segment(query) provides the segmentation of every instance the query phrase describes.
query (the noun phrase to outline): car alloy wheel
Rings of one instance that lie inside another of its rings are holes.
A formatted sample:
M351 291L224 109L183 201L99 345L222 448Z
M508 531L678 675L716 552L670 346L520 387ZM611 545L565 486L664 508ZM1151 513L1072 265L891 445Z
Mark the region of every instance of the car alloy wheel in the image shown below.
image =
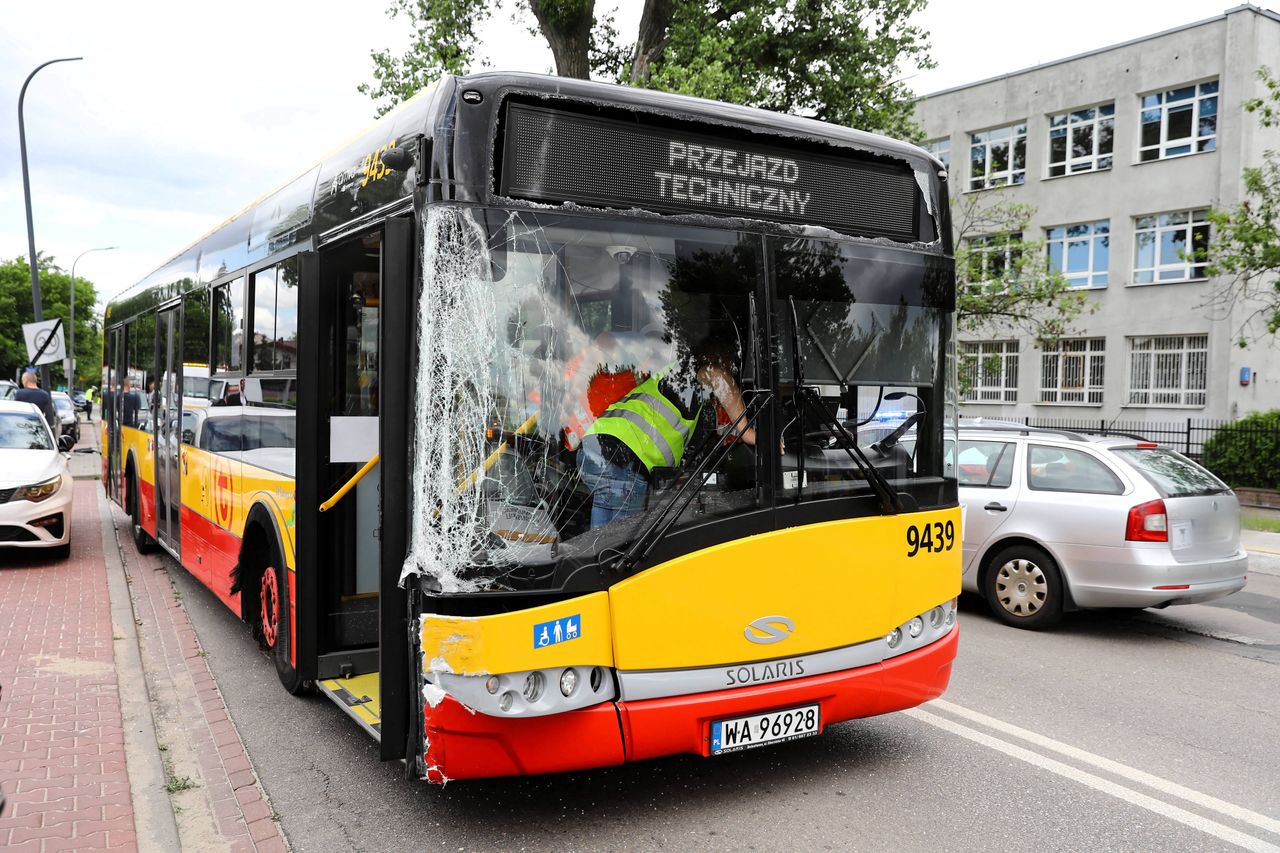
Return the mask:
M1002 608L1011 615L1018 617L1027 617L1035 615L1044 606L1049 592L1048 583L1043 571L1036 563L1026 559L1014 559L1005 563L998 568L994 579L996 598Z

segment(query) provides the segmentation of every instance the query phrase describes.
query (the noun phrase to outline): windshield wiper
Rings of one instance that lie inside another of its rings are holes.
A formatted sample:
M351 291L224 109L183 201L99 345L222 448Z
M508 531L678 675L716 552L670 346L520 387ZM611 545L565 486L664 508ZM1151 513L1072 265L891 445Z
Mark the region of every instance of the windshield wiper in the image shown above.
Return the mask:
M706 455L674 496L653 518L634 540L631 545L612 565L613 570L625 576L652 551L706 483L706 473L719 465L734 448L736 442L720 443L716 451ZM728 435L741 435L749 429L754 429L772 394L770 390L756 390L739 415L729 427Z
M805 477L804 418L804 409L807 405L812 407L820 422L837 437L839 447L849 456L880 500L882 513L886 515L897 514L903 510L899 496L888 481L866 456L858 445L856 439L821 403L820 399L814 399L813 391L804 385L802 360L799 355L798 317L793 297L789 297L792 319L793 376L796 384L793 393L793 403L796 407L801 439L801 445L798 454L798 467L799 479L797 493L797 502L802 491Z

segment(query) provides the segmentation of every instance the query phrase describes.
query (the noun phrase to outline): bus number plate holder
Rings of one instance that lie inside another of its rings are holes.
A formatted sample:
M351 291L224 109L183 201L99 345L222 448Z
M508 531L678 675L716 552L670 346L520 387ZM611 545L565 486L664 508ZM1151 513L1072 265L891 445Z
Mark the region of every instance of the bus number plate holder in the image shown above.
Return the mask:
M818 703L754 715L713 721L710 726L709 755L714 756L797 739L818 735L821 729L820 708Z

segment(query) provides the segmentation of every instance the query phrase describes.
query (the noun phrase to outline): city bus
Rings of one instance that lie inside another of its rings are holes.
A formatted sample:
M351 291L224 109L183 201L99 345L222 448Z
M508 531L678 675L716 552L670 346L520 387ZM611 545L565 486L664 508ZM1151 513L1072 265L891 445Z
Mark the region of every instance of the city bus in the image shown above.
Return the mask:
M403 760L407 777L435 781L586 769L681 753L710 757L819 734L837 722L911 708L944 692L957 648L961 510L946 453L955 421L954 278L946 172L939 161L910 144L816 121L645 90L523 73L446 77L188 247L105 308L103 484L128 516L139 549L161 548L211 590L254 633L288 693L319 690L378 742L383 760Z

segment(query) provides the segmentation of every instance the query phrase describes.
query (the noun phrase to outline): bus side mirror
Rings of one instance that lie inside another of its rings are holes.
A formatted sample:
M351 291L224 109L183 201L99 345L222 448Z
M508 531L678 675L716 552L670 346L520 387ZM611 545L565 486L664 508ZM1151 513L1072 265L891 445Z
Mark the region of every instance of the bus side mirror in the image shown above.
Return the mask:
M58 445L61 452L70 452L75 444L75 440L73 436L69 435L60 435L58 441Z

